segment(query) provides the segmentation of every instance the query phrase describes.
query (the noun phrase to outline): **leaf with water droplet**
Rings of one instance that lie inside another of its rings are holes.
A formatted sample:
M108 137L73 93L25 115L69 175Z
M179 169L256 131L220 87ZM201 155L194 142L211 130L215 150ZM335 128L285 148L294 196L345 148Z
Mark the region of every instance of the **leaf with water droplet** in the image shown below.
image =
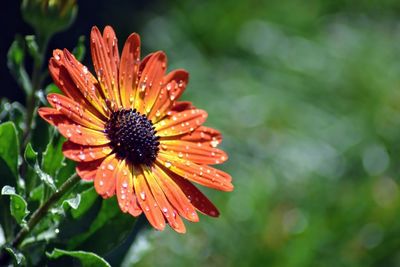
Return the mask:
M102 258L94 253L93 252L79 251L68 251L55 248L51 253L46 252L47 257L51 259L56 259L63 256L67 256L75 258L79 260L83 267L84 266L90 266L107 267L111 267L111 265Z
M75 210L79 207L81 200L81 196L82 195L78 194L74 197L72 197L68 199L63 201L62 205L64 208L65 210L65 205L67 205L73 209Z
M1 191L2 196L3 195L9 195L10 197L10 210L11 214L15 219L19 225L25 225L26 221L24 220L27 215L29 214L29 212L27 208L27 203L22 196L18 195L16 192L14 187L8 186L4 186Z
M16 265L20 266L24 265L24 267L26 263L23 263L26 261L25 257L21 252L14 248L9 246L7 246L3 249L6 251L12 256L13 256L14 260L16 264Z

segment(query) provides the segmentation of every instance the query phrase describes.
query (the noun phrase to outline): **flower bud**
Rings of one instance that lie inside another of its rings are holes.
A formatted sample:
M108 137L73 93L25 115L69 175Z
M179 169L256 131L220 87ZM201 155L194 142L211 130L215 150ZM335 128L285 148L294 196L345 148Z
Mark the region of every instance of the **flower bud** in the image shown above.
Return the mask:
M35 29L37 33L43 34L49 36L55 33L63 30L70 26L74 20L76 16L77 12L77 7L76 0L23 0L21 10L22 8L22 15L25 21L29 24Z

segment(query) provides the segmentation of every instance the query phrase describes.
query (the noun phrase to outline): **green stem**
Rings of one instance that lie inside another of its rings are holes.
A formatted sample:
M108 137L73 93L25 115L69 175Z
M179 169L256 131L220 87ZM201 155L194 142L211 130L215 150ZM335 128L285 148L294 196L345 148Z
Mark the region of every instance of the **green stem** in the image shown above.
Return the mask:
M35 112L34 112L36 105L36 92L40 89L42 84L41 71L44 61L47 48L48 42L50 38L49 36L44 36L37 34L38 38L39 53L39 57L35 60L34 64L31 78L32 86L32 91L27 95L26 104L27 108L26 109L26 117L25 124L26 128L24 129L23 138L23 142L21 148L23 152L30 138L31 131L32 127L32 123L35 117Z
M43 203L32 215L27 223L27 227L22 228L19 232L15 238L11 243L12 247L18 248L27 235L30 233L37 224L44 216L48 214L49 209L56 203L75 185L80 181L79 175L75 174L62 184L60 188L49 197L46 202Z

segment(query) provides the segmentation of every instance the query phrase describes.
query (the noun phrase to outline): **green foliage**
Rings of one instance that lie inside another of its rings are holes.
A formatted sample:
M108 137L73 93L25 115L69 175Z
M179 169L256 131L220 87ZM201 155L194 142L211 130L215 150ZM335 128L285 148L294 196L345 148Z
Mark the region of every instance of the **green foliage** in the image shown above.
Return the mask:
M80 251L68 251L55 248L51 253L46 253L47 257L51 259L56 259L60 257L67 256L75 258L77 258L83 266L88 267L110 267L110 264L109 264L102 258L95 254L90 252Z
M10 186L4 186L1 191L1 195L9 195L11 200L10 203L10 210L11 214L15 219L19 225L24 226L26 222L24 219L29 213L28 209L27 208L27 204L23 197L17 194L16 195L15 188L14 188Z
M13 122L7 122L0 124L0 169L2 174L5 174L1 180L0 185L2 186L6 184L14 185L16 180L18 176L18 163L19 143L15 126ZM11 178L8 174L12 174Z
M26 71L24 63L25 53L24 43L22 38L18 37L12 44L9 49L7 56L7 65L13 75L20 86L28 96L32 91L32 85L28 75Z

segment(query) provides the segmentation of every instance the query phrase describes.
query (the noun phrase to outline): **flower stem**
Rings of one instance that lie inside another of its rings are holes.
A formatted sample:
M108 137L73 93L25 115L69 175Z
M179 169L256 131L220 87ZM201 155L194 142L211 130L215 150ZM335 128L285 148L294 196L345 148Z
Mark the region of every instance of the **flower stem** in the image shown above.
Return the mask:
M79 182L80 178L76 173L62 184L60 188L49 197L46 202L45 202L33 213L31 217L27 223L27 227L22 228L19 232L16 237L11 244L13 247L18 248L21 243L30 232L37 224L48 212L51 207L57 202L75 185Z
M26 114L25 127L23 135L23 140L21 148L23 152L30 138L31 131L32 127L32 123L35 117L35 113L34 110L36 106L36 93L40 88L42 84L42 80L41 76L42 76L41 70L43 65L46 53L48 42L50 38L49 36L43 36L38 33L37 36L38 37L39 55L37 59L34 62L31 78L32 87L32 91L27 95L26 100Z

